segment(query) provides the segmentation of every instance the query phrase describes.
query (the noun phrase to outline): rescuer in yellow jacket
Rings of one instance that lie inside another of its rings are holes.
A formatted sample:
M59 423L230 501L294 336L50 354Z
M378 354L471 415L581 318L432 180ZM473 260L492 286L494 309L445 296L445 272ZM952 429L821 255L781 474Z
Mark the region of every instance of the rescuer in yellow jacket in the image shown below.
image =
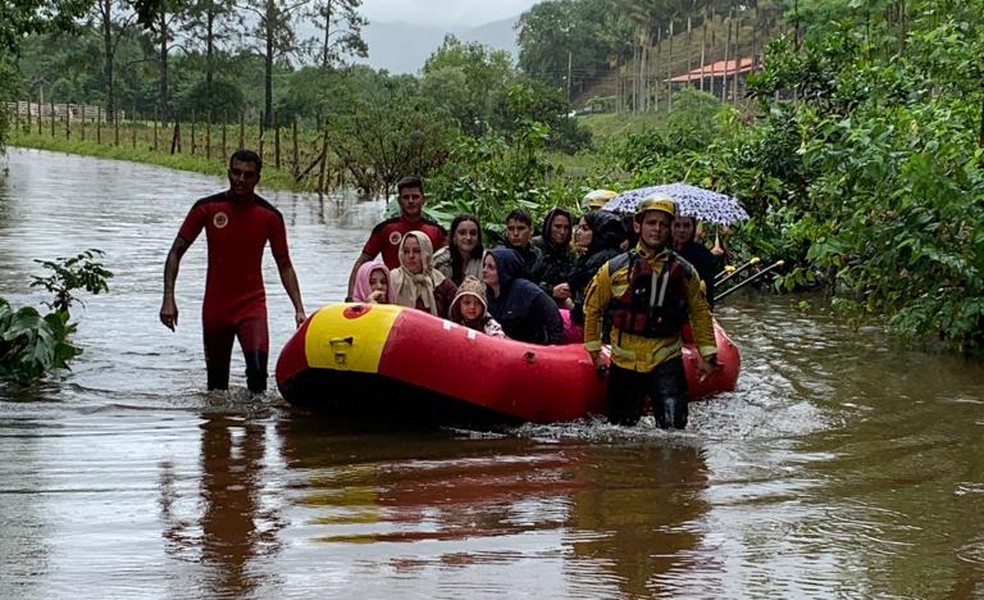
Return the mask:
M584 303L585 322L584 335L585 347L599 368L603 324L606 314L611 323L611 367L608 374L608 412L611 423L634 426L641 416L646 395L651 398L656 422L662 428L685 428L688 415L688 394L682 358L682 327L689 320L700 357L697 369L704 375L710 374L716 366L716 346L711 315L695 269L670 249L671 230L677 207L671 199L650 196L640 203L635 214L635 228L639 238L636 248L612 259L602 266L586 291Z

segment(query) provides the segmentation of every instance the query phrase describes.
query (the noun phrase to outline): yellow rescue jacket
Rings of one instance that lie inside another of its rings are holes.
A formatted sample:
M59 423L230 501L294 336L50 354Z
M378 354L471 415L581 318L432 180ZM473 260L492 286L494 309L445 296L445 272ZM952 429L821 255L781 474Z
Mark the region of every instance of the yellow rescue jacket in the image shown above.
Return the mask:
M630 284L629 277L633 261L629 260L614 272L610 272L611 260L602 266L586 290L584 304L585 321L584 330L584 346L595 357L602 348L602 318L614 299L620 297L626 292ZM664 362L682 355L683 344L679 331L674 337L653 338L630 334L613 327L611 335L612 343L612 362L619 367L645 373L651 371ZM695 269L691 268L687 270L685 291L687 308L696 346L702 357L709 358L717 352L711 314ZM656 253L645 249L640 243L635 250L641 259L646 261L657 276L662 273L670 254L668 248ZM684 261L678 255L675 260Z

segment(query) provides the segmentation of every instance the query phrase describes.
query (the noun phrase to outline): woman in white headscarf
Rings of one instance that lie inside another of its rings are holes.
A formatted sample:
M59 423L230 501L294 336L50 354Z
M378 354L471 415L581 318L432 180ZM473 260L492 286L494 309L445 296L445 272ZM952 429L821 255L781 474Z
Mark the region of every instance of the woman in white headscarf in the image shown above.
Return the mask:
M391 271L390 283L393 290L395 303L425 311L442 318L446 318L453 299L457 291L456 285L433 267L433 257L434 253L432 243L427 235L419 231L411 231L406 234L401 242L399 251L400 267Z

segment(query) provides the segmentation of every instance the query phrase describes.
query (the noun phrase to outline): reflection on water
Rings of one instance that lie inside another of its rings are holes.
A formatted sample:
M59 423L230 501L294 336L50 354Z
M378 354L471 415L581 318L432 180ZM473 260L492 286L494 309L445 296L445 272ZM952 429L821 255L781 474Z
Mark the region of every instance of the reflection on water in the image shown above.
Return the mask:
M701 539L700 519L709 506L702 496L708 479L699 445L659 438L616 445L589 443L584 440L552 441L522 437L464 438L447 434L422 435L399 449L375 439L331 433L328 426L287 418L278 424L286 466L311 475L294 486L301 491L300 501L310 510L314 539L329 547L388 544L393 548L384 558L366 557L364 566L375 569L387 568L444 582L449 567L464 567L541 564L538 576L552 588L564 579L570 598L610 597L641 598L664 594L672 596L688 588L685 574L697 559L690 555ZM503 585L494 579L477 586L484 590Z
M585 482L583 488L573 494L565 544L570 544L574 557L568 570L584 597L607 595L605 587L613 583L625 598L675 597L689 588L686 573L695 566L693 553L702 538L700 519L708 508L703 492L707 479L706 466L698 446L670 441L659 445L591 446L588 451L592 460L583 463L580 475Z
M201 424L201 476L199 497L184 499L176 487L174 465L166 461L160 464L160 511L168 555L180 560L200 563L202 568L200 588L205 596L211 598L236 598L251 597L265 578L251 562L258 556L275 554L281 545L277 533L284 526L278 512L282 507L264 502L266 435L266 424L235 415L218 413L205 416Z
M900 347L875 328L852 329L841 319L822 312L800 313L794 299L735 295L716 315L743 350L743 372L736 392L693 405L687 433L662 433L649 420L630 430L597 422L523 427L504 433L457 431L384 431L376 424L327 422L284 407L275 391L254 399L245 393L240 356L229 394L205 394L198 311L204 283L205 244L196 244L184 259L176 293L185 318L173 335L157 323L163 258L191 201L224 185L219 179L134 164L13 150L9 178L0 178L0 294L15 303L36 304L44 298L26 284L37 269L33 259L71 255L91 246L105 250L113 288L79 308L77 342L86 349L70 371L34 388L0 391L0 566L0 598L461 598L984 598L984 454L984 369L979 364ZM350 264L384 205L293 194L268 194L287 220L292 257L308 308L343 296ZM292 311L271 260L265 266L273 357L293 330Z

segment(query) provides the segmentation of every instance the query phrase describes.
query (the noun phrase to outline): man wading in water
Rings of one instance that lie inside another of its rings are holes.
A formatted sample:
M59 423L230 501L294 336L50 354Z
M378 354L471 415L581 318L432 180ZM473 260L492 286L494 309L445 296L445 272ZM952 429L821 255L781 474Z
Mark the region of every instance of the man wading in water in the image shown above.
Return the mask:
M622 425L634 425L640 419L647 393L652 400L656 424L662 428L685 429L688 417L688 392L683 362L681 332L684 324L689 318L699 355L698 369L704 377L715 369L717 351L710 312L694 268L669 248L672 223L677 212L673 200L652 197L641 201L635 215L635 229L639 236L635 249L611 259L601 267L586 291L584 303L584 344L597 368L601 368L602 323L607 311L611 311L611 366L607 384L609 421Z
M181 258L203 229L207 232L208 265L202 315L208 390L224 390L228 388L231 352L234 338L238 338L246 363L247 388L258 394L266 389L269 339L265 295L261 268L264 248L269 241L283 285L294 307L296 325L306 320L297 278L289 257L285 226L281 213L253 191L259 181L262 164L260 157L253 151L240 149L232 155L228 172L229 190L198 200L188 213L173 243L165 263L163 300L160 315L161 322L173 331L179 322L174 290Z

